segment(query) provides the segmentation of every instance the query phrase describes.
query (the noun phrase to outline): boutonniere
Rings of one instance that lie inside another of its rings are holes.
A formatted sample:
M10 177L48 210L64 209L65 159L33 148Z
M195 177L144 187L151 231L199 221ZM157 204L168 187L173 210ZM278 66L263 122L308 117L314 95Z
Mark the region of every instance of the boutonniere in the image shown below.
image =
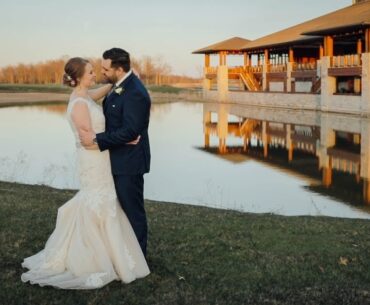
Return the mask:
M122 87L118 87L114 89L114 92L119 95L120 95L124 92L124 88Z

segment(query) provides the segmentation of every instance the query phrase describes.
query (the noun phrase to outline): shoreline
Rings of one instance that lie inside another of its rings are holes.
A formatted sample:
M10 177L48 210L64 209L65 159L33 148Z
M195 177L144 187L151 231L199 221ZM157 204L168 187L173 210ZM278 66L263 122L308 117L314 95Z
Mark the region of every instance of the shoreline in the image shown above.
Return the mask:
M21 106L25 105L46 104L54 104L67 103L70 95L68 88L61 87L35 86L30 85L26 86L17 86L2 88L0 83L0 107ZM180 101L204 102L201 91L185 89L180 89L175 87L163 86L148 88L148 91L153 103L168 103Z
M290 218L297 218L301 217L312 218L325 218L337 220L352 220L369 221L370 224L370 218L356 218L344 217L325 215L290 215L278 214L271 212L256 212L244 211L225 207L204 205L196 204L181 202L169 201L165 201L147 198L144 198L145 202L150 202L160 204L167 204L178 205L187 207L192 208L201 208L225 212L235 213L243 215L268 216L272 216ZM10 181L0 180L0 184L13 184L16 186L22 186L47 188L57 191L64 192L77 193L80 189L59 188L43 184L32 184L21 182L14 182Z
M69 94L63 93L56 93L34 92L21 92L23 93L15 92L0 92L0 107L10 106L15 105L13 106L24 105L29 105L35 103L66 103L69 97Z
M0 107L22 106L27 105L54 104L67 103L70 93L40 92L0 92ZM194 102L207 102L202 99L201 93L197 92L188 91L175 93L161 92L154 92L149 90L149 93L152 100L153 104L162 103L169 103L181 101Z

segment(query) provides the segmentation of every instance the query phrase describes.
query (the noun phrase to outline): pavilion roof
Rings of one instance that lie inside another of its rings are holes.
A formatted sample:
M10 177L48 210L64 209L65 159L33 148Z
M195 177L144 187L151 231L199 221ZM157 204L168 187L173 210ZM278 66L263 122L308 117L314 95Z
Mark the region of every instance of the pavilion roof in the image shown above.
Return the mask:
M239 37L234 37L229 39L228 39L211 45L198 50L191 52L194 54L206 54L217 53L221 51L240 51L241 48L246 45L250 42L250 40Z
M370 24L370 0L356 4L354 4L327 14L285 29L268 35L247 43L241 48L245 51L287 46L303 43L308 43L311 41L321 41L321 36L327 34L332 34L345 31L355 30Z

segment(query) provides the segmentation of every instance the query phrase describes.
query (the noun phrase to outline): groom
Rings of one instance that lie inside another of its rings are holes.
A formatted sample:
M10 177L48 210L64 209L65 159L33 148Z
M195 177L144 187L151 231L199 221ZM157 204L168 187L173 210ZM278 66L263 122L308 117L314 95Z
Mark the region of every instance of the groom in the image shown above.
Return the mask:
M80 137L83 145L97 144L100 151L109 150L111 162L111 167L118 199L133 228L144 255L146 258L147 238L147 223L143 193L144 182L143 175L149 172L150 166L150 152L148 130L151 102L149 95L143 84L131 70L129 53L119 48L113 48L103 53L102 66L102 74L113 86L112 90L105 98L103 102L103 109L106 120L105 132L96 134L87 131ZM137 143L132 146L128 143Z

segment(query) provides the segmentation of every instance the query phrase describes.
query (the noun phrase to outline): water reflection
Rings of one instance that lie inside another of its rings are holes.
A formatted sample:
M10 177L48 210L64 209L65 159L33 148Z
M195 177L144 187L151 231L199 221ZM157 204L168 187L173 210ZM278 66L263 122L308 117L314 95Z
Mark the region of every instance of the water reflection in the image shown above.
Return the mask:
M315 112L260 108L226 104L203 104L204 138L203 150L232 162L239 161L257 160L294 176L313 179L306 188L317 193L324 194L353 205L368 205L370 201L370 185L369 181L370 169L369 157L370 151L369 140L370 120L349 115ZM215 137L218 141L211 144L211 137ZM369 211L368 207L363 209Z
M305 112L273 110L214 104L171 103L153 106L150 129L152 156L151 174L146 175L145 197L151 199L233 209L250 212L290 215L324 215L344 217L370 218L370 212L363 204L362 186L367 179L368 150L363 147L370 147L366 136L368 129L368 119ZM65 117L65 105L51 106L13 107L0 109L0 140L2 144L0 152L0 180L15 181L36 184L45 184L60 188L79 188L79 183L75 173L74 138Z

